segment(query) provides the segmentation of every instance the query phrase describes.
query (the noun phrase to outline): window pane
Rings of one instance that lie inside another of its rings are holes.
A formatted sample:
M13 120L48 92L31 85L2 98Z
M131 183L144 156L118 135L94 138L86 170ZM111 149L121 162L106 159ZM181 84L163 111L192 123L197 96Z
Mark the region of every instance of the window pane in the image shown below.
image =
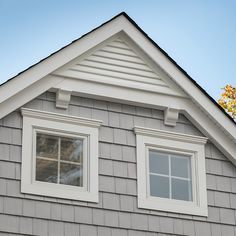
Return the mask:
M76 162L80 162L82 161L82 157L83 141L79 139L61 138L61 160L64 160Z
M57 170L58 166L57 165L57 161L53 161L43 160L39 158L36 158L36 180L39 181L54 183L57 183Z
M187 178L191 178L190 167L190 157L188 157L172 155L171 158L171 175L173 176Z
M150 195L153 196L165 198L169 198L169 178L167 177L158 176L154 175L150 175Z
M149 169L151 173L163 174L168 175L169 173L169 166L168 162L169 162L167 154L153 151L149 151Z
M56 159L58 158L58 138L54 136L50 135L43 134L37 133L36 153L37 156L49 158Z
M188 201L192 201L192 192L191 181L185 180L183 180L172 178L172 198L175 199Z
M83 186L82 181L83 183L82 178L83 174L82 171L82 167L77 165L62 163L60 165L60 182L61 184L77 186Z

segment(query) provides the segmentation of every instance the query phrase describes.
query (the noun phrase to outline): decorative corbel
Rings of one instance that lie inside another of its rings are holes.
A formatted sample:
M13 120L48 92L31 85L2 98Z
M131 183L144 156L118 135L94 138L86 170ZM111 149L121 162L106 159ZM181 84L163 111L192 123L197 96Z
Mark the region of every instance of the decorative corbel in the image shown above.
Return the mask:
M177 109L168 107L165 111L164 114L164 124L168 126L176 126L176 123L178 119L179 114L179 110Z
M56 107L58 108L67 109L70 101L71 95L71 91L60 89L58 89L56 95Z

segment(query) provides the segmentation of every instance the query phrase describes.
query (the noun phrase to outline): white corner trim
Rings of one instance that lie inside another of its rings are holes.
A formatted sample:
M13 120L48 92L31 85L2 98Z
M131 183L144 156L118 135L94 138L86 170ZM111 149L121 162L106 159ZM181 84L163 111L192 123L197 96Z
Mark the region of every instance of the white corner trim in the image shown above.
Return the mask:
M135 125L134 130L135 134L139 134L141 135L155 137L159 137L164 139L173 140L184 142L200 144L204 144L206 143L208 139L205 137L198 136L186 134L177 133L173 132L160 130L148 128L136 126Z
M36 118L61 122L71 124L75 124L92 127L100 127L103 122L100 120L91 119L79 117L68 115L61 114L50 112L42 111L31 109L25 108L21 108L21 112L23 116L27 117L31 117Z
M169 107L165 109L164 114L164 124L168 126L176 126L176 123L178 119L179 114L179 110L177 109L171 108Z
M61 89L58 89L56 95L56 106L57 108L68 109L68 107L71 97L71 93L72 91L65 90Z

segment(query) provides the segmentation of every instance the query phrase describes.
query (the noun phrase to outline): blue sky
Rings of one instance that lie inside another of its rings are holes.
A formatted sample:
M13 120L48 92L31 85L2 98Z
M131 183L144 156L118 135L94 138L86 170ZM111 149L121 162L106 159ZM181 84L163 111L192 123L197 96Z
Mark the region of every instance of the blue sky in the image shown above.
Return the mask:
M228 83L236 86L236 78L235 74L236 66L236 0L230 0L225 1L215 0L161 0L87 0L0 0L0 84L8 79L84 34L103 23L122 11L124 11L164 50L202 87L215 99L219 98L221 92L221 88Z

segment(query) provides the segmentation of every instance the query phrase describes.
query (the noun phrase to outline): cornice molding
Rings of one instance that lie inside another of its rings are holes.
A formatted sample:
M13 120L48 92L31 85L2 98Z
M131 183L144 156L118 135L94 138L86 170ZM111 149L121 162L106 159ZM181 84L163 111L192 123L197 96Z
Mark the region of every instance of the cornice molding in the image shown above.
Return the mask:
M65 123L82 125L92 127L96 127L96 128L100 127L103 122L100 120L91 119L73 116L55 113L43 111L35 110L33 109L23 108L22 107L21 112L24 117L38 118L42 118L46 120L50 120L57 121Z
M193 135L176 133L167 131L160 130L148 128L136 126L135 125L134 130L135 134L141 135L154 137L167 139L170 140L174 140L191 143L200 144L204 144L206 143L208 139L205 137L197 136Z

